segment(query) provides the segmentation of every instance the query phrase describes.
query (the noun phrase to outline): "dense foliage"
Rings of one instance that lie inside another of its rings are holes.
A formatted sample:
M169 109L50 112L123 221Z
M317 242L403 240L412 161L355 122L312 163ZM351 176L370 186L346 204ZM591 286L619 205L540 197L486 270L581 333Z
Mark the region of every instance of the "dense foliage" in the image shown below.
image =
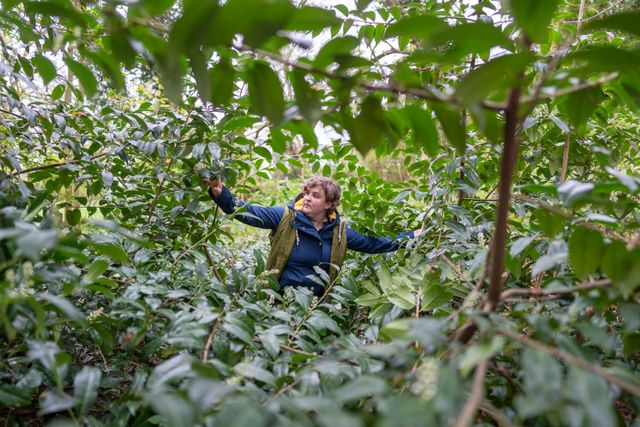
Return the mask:
M640 120L639 10L635 2L528 0L457 2L361 1L328 9L280 0L94 0L0 1L0 417L6 425L266 425L384 426L500 424L596 426L635 424L640 404ZM426 232L411 246L385 256L350 256L339 277L319 300L303 289L280 295L264 267L267 237L217 212L201 181L219 175L238 194L265 204L287 204L310 174L333 176L345 189L341 210L356 229L377 236L422 227Z

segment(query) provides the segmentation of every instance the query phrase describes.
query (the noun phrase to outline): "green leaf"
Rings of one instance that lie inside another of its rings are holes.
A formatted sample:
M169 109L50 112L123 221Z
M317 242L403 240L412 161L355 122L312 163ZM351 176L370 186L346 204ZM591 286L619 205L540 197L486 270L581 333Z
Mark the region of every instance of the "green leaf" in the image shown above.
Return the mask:
M41 395L40 404L40 410L38 413L40 416L64 411L71 408L75 405L75 399L63 392L55 390L45 392Z
M58 17L64 20L67 20L76 25L83 27L87 26L92 20L89 15L78 12L68 1L66 5L59 3L61 2L47 1L39 1L37 2L29 1L23 3L24 5L25 12L30 15L39 14L47 16L53 16Z
M254 147L254 152L265 159L270 162L272 161L272 157L271 152L266 148L261 146L258 146Z
M428 48L434 48L443 49L444 55L439 60L452 63L467 55L475 53L480 54L488 52L495 47L501 47L507 50L513 50L513 44L501 29L491 24L480 22L474 23L466 23L450 27L437 31L426 41L425 46Z
M87 66L68 57L67 56L64 60L65 63L73 73L78 79L85 92L86 96L90 98L97 92L97 82L91 70Z
M624 322L623 327L626 332L632 332L636 331L640 329L640 305L631 302L629 303L621 303L619 307L620 313L622 316Z
M563 401L556 399L549 399L549 396L557 396L562 393L563 375L563 370L561 365L550 355L542 351L530 348L526 348L522 353L520 367L521 365L522 385L524 394L516 397L515 406L520 416L526 419L545 413L560 405Z
M104 273L108 269L109 265L107 261L100 259L95 259L89 267L86 275L84 281L88 283L93 283L97 277Z
M276 358L280 352L280 344L277 338L276 334L266 331L260 335L260 339L265 348L273 358Z
M511 257L515 257L519 255L525 249L535 240L537 236L533 236L521 237L512 243L509 250L509 254Z
M595 111L602 97L602 90L598 87L592 87L575 92L567 96L565 107L566 113L571 123L575 129L580 130Z
M354 380L336 389L331 390L330 395L338 402L343 403L354 402L365 398L384 394L389 388L387 384L384 380L377 377L366 375L358 377Z
M145 394L145 399L155 412L162 416L166 421L166 425L178 427L186 427L193 426L195 422L196 411L191 402L182 395L174 392L158 392L160 393Z
M147 18L153 17L161 15L171 8L174 4L176 0L139 0L129 6L132 14L138 15Z
M576 405L572 407L576 409L570 413L571 420L565 420L565 423L572 423L587 427L612 426L617 424L616 418L608 390L608 386L605 380L590 373L572 366L567 383L567 391Z
M492 110L482 108L479 104L469 106L469 110L477 127L488 139L492 143L497 145L502 143L504 137L502 124L498 119L497 112Z
M612 279L617 288L621 290L625 298L632 294L640 285L640 248L636 248L632 251L627 251L626 246L623 242L613 241L606 249L602 261L602 268L606 275Z
M371 95L366 97L362 103L360 114L354 119L352 127L350 131L351 135L351 142L362 155L364 155L379 144L382 137L388 129L383 110L379 99Z
M255 61L249 69L247 74L247 78L249 89L249 96L252 107L256 112L267 117L273 124L277 124L282 121L285 102L280 81L276 73L272 70L268 64L262 61Z
M244 25L240 24L239 32L244 35L244 43L253 47L259 47L266 43L268 39L274 36L281 30L285 29L295 13L296 9L291 3L284 1L254 0L230 0L224 5L222 17L231 6L236 8L235 14L239 14L241 18L237 21L229 21L224 23L227 25L237 25L244 20ZM294 25L301 25L303 22L299 22Z
M49 83L55 78L57 77L57 71L54 65L49 59L44 56L40 54L36 54L31 61L36 68L38 72L42 78L46 86Z
M234 367L234 371L238 374L246 377L260 381L271 386L275 386L275 379L274 375L270 372L256 365L249 363L239 363Z
M152 391L158 391L163 389L165 385L173 383L184 378L191 370L192 358L185 354L179 354L164 362L155 367L147 383L147 387Z
M189 58L191 68L196 81L196 86L200 98L204 103L211 99L211 85L212 81L210 73L207 66L207 61L202 51L198 50L190 51Z
M31 231L23 234L16 238L16 242L17 248L16 255L23 255L33 260L37 260L40 258L42 251L53 248L56 244L58 234L56 230L44 230L42 231L39 230L35 231Z
M65 212L65 214L66 220L69 225L74 226L80 223L81 217L81 213L79 209L70 209Z
M558 4L558 0L510 0L511 8L513 15L518 26L523 29L529 37L531 41L541 43L547 41L548 28L554 15Z
M465 351L460 360L459 364L462 376L464 377L468 375L473 369L476 366L482 361L491 359L494 355L502 350L505 344L506 340L502 335L495 335L490 338L482 340L471 346Z
M455 95L460 98L463 104L468 105L478 102L486 98L490 94L495 91L512 85L518 75L523 72L533 59L533 55L527 52L501 56L487 63L481 65L467 74L458 85Z
M396 37L400 36L405 37L427 39L436 31L441 30L449 26L441 19L432 15L426 14L423 14L406 17L389 26L385 33L385 38Z
M84 366L76 375L74 379L74 396L77 402L78 410L81 415L87 414L97 399L98 393L98 388L100 385L102 373L97 367Z
M462 124L460 113L447 105L439 103L433 103L432 106L447 138L451 144L455 147L458 153L461 154L464 152L466 143L466 131Z
M333 11L317 7L305 6L296 9L285 28L291 31L312 31L316 32L331 26L339 25L342 21L336 17Z
M430 156L436 156L439 150L439 138L435 123L429 111L414 105L406 106L402 111L406 114L410 122L414 132L413 136L416 143Z
M584 278L595 272L600 265L602 255L604 248L604 244L603 239L600 233L596 231L580 227L573 232L569 240L569 261L576 275Z
M542 208L539 208L534 211L534 217L537 221L540 227L540 228L547 237L553 238L560 232L564 229L565 219L561 216L555 213Z
M235 82L236 74L235 69L232 65L230 60L224 55L217 64L210 70L210 94L211 92L210 100L212 104L219 106L227 104L232 95L235 88Z
M120 245L108 243L89 242L89 245L98 253L106 256L116 261L123 263L129 263L130 261L128 256L125 250Z
M51 93L51 96L52 100L56 100L60 98L64 95L65 91L65 86L62 84L55 86Z
M565 57L565 61L584 61L586 64L584 68L584 72L597 71L623 71L635 74L640 66L640 52L633 50L627 50L607 44L605 45L591 45L570 54Z
M638 24L640 21L640 12L636 11L629 11L631 12L626 12L608 15L601 19L589 21L584 27L585 31L597 29L608 29L626 32L634 35L640 37L640 27Z
M574 180L567 180L557 188L558 194L566 205L570 206L576 201L584 198L591 194L594 189L594 184L590 183L585 183Z
M30 390L10 385L2 384L4 385L0 385L0 402L3 406L8 407L23 407L29 405L32 400L31 394L33 393Z
M325 68L334 62L337 57L348 55L359 45L359 41L357 38L350 36L338 37L331 40L322 47L316 56L314 61L314 65L319 68Z
M322 116L320 99L317 92L313 90L305 78L306 74L299 70L295 70L290 73L290 80L294 90L297 105L303 117L312 124L315 124Z
M87 324L86 323L84 314L74 305L65 298L47 293L39 293L38 296L40 300L44 300L50 303L60 310L68 319L75 321L83 325Z

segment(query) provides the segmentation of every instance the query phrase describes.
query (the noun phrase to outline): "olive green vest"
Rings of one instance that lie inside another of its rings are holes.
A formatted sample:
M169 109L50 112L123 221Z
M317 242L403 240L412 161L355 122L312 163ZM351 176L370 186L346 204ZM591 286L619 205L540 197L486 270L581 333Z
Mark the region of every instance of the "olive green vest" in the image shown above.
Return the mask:
M286 265L297 237L297 231L293 226L293 220L295 217L296 212L286 205L284 214L275 231L273 231L270 237L271 241L271 249L266 262L265 270L278 270L274 276L278 281ZM335 281L342 266L347 247L346 230L346 222L340 220L339 224L333 228L332 246L331 248L329 272L330 284Z

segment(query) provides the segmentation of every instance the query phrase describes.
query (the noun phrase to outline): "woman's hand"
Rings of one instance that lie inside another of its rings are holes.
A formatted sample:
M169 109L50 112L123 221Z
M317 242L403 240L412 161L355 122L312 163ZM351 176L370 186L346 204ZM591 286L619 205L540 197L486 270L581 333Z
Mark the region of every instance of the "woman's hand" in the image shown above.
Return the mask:
M208 185L214 197L218 197L221 193L223 188L223 184L221 180L217 178L212 180L204 179L203 182L204 184Z
M424 229L422 228L418 229L413 231L414 238L418 238L419 236L423 234Z

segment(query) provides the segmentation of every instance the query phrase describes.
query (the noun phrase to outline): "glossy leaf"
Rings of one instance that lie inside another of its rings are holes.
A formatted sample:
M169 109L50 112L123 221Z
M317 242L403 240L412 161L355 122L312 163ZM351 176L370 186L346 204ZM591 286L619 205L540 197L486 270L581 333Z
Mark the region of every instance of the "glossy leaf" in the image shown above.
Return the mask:
M99 369L95 367L84 367L81 371L77 373L74 379L74 396L78 403L78 410L80 414L87 414L95 402L97 398L102 375Z

